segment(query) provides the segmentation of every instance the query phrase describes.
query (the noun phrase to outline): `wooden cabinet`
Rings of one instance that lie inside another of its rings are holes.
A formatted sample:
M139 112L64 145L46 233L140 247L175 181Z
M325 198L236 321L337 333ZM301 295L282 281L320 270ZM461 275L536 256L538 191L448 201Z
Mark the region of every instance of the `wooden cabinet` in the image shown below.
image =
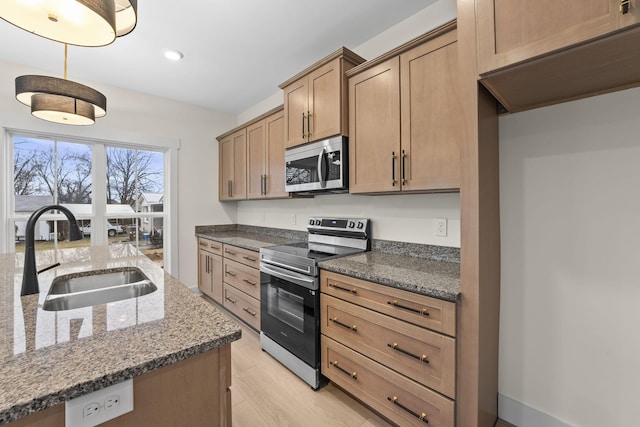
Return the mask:
M222 304L223 299L222 284L222 274L223 270L222 257L222 244L207 239L199 238L198 241L198 287L203 293L217 302Z
M350 193L457 191L460 186L460 137L457 113L459 107L456 26L452 23L417 39L375 60L349 71L350 127Z
M365 60L346 48L342 48L280 85L284 92L284 115L285 147L291 147L341 134L348 135L348 104L346 71L363 62Z
M246 129L242 129L220 140L219 151L219 200L231 200L246 199Z
M618 0L583 0L571 3L548 0L540 1L514 2L507 0L476 0L476 23L478 71L483 83L508 111L516 112L638 85L640 81L640 60L632 46L640 44L640 9L634 1Z
M281 110L264 118L252 124L247 127L247 199L280 198L289 197L285 190L284 129L284 114Z
M456 345L455 332L456 304L321 270L321 359L322 373L335 383L398 425L423 425L425 421L434 426L454 426L456 387Z
M223 279L223 306L232 313L256 330L260 330L260 286L259 253L230 245L224 244L223 249L224 264Z

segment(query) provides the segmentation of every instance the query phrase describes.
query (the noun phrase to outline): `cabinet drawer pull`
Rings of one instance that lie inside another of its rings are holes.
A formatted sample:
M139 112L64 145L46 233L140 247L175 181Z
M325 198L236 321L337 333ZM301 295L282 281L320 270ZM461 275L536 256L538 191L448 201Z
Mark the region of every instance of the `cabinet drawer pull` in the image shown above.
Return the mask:
M227 248L225 251L226 254L232 255L236 255L236 252L228 250Z
M400 348L397 343L392 343L394 344L387 344L388 347L401 353L416 359L424 363L429 364L429 361L427 356L426 355L418 356Z
M355 325L351 326L346 324L339 321L337 317L335 318L330 318L331 321L338 325L342 327L353 331L357 331L357 326Z
M395 163L396 157L395 152L392 152L392 186L395 186L397 182L395 178Z
M233 195L232 184L232 180L229 180L228 183L228 196L230 199Z
M340 366L338 361L330 361L330 364L334 367L340 371L356 380L357 380L357 374L354 370L354 372L350 372Z
M203 247L207 247L208 245L208 243L204 242L200 242L199 245Z
M619 10L622 14L626 14L629 12L630 4L630 0L620 0L620 3Z
M392 396L394 397L387 397L388 400L408 413L417 418L421 421L428 424L429 422L427 418L427 414L423 412L422 413L418 413L408 408L399 402L397 396Z
M243 256L243 258L249 261L253 262L257 260L256 258L251 257L247 256Z
M219 250L222 248L214 246L210 246L210 249L215 250Z
M257 284L256 282L248 280L249 279L243 279L243 283L244 282L253 286L256 286Z
M227 296L226 298L225 296L225 300L229 301L234 304L236 304L237 300L235 300Z
M225 273L233 277L237 276L236 275L236 273L230 271L226 271Z
M421 309L417 309L405 306L402 305L397 302L399 301L389 301L386 303L395 307L403 309L417 313L425 316L429 316L429 311L425 308Z
M243 310L248 313L252 316L255 317L257 314L257 312L252 311L249 309L245 307L243 307Z
M407 182L406 177L406 170L405 163L407 155L406 156L405 150L401 150L401 184L405 186Z
M335 288L335 289L343 291L348 292L355 294L357 294L357 289L353 288L354 289L350 289L336 285L332 283L329 283L328 286L331 287Z

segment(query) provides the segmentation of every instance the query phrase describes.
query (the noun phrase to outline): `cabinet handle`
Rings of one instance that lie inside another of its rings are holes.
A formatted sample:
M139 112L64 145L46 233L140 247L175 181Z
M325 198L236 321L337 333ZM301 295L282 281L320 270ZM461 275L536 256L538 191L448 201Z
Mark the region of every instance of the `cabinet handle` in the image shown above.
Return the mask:
M621 0L620 3L619 10L622 14L626 14L629 12L630 4L630 0Z
M204 247L208 247L208 243L204 242L199 242L199 246Z
M351 326L346 324L339 321L337 317L335 318L330 318L331 321L340 326L347 329L358 332L357 331L357 325L355 325Z
M306 113L302 112L302 138L304 139L306 138L305 129L305 114Z
M236 304L237 300L235 300L227 296L226 298L225 296L225 300L229 301L234 304Z
M312 134L311 132L310 121L311 115L309 111L307 113L307 137L309 137L310 138Z
M228 195L231 199L232 195L232 180L229 180L228 183Z
M338 361L330 361L329 363L334 367L340 371L356 380L357 380L357 372L350 372L340 366Z
M248 280L249 279L243 279L244 282L253 286L256 286L257 284L256 282Z
M427 418L427 414L423 412L422 413L418 413L408 408L399 402L397 396L392 396L394 397L387 397L387 399L395 405L399 407L413 416L417 418L421 421L428 424L429 422Z
M391 305L395 307L410 311L416 313L426 316L429 316L429 312L426 308L420 309L416 309L399 304L398 301L387 301L387 304Z
M209 261L210 260L209 256L206 256L205 269L206 273L209 273L210 272Z
M396 187L395 186L397 181L396 182L395 175L395 163L396 157L395 152L392 152L392 186Z
M392 343L394 344L387 344L387 346L405 355L409 356L418 360L424 363L429 364L429 361L427 356L426 355L418 356L400 348L397 343Z
M243 258L249 261L253 262L257 260L256 258L251 257L247 256L243 256Z
M254 317L257 315L257 312L252 311L249 309L245 307L243 307L243 310L248 313Z
M261 178L261 194L265 195L267 194L266 179L267 176L266 175L262 175Z
M328 286L331 287L335 288L335 289L343 291L348 292L355 294L357 294L357 289L353 288L354 289L350 289L336 285L332 283L329 283Z
M406 177L406 173L405 160L407 156L405 153L405 150L402 150L401 155L401 182L404 186L407 182Z
M237 276L236 275L236 273L229 271L225 271L225 273L233 277Z
M221 249L221 247L218 247L210 246L210 249L215 250L216 250L216 251Z
M227 249L225 249L225 253L231 255L236 255L237 253L233 251L231 251Z

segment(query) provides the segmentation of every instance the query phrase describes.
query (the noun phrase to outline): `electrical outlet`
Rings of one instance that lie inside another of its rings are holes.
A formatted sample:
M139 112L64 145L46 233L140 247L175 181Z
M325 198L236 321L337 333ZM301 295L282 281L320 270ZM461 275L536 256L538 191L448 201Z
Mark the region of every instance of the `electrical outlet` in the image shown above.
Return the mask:
M133 381L131 379L105 388L70 400L65 403L65 427L92 427L117 417L133 410Z
M434 235L440 237L447 237L447 219L445 218L436 218L435 221L435 226Z
M115 395L109 397L105 400L104 405L105 410L109 410L114 408L118 406L119 404L119 396Z
M293 214L292 217L292 225L296 225L296 214Z
M83 408L83 418L85 419L89 418L94 417L99 413L100 407L99 403L95 402L92 402Z

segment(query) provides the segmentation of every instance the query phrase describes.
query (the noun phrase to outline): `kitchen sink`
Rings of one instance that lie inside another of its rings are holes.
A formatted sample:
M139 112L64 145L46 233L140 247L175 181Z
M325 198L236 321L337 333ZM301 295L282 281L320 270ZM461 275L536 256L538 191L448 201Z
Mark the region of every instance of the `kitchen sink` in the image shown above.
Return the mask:
M43 305L43 309L49 311L56 311L73 309L108 303L146 295L158 290L155 285L140 269L133 267L118 268L75 273L57 277L53 280L48 294Z

